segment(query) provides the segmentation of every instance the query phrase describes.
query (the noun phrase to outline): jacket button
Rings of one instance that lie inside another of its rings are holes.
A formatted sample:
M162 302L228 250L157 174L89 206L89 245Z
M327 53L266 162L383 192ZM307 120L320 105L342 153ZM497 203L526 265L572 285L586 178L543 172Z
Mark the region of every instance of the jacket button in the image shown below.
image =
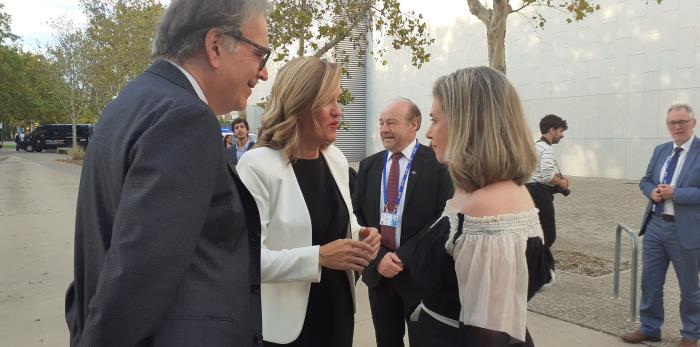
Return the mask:
M261 345L263 342L263 336L261 334L257 334L255 337L254 342L255 345Z
M260 292L260 285L258 284L255 284L251 285L251 292L254 294L259 294Z

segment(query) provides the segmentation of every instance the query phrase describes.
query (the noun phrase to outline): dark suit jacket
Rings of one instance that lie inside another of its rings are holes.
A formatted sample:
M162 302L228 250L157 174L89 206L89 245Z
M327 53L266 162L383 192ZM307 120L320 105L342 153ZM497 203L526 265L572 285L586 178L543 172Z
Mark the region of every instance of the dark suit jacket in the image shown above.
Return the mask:
M439 218L444 210L446 200L452 196L453 192L452 184L446 166L439 163L436 158L433 149L421 144L412 163L410 176L406 187L404 208L401 220L401 236L400 244L397 254L401 259L412 256L418 238L419 231ZM353 203L354 211L360 225L380 228L380 193L385 151L381 151L361 161L353 194ZM410 280L407 270L405 270L392 279L399 284L400 291L404 297L404 301L411 306L418 303L419 294ZM382 277L376 269L379 262L389 250L382 246L377 256L365 269L362 276L363 281L371 288L377 285Z
M262 340L260 294L260 228L257 207L232 167L227 166L220 140L220 126L211 109L199 99L188 80L176 67L165 61L159 61L126 87L104 110L88 147L78 194L75 241L74 281L68 289L66 300L66 318L71 336L71 346L251 346Z
M674 192L673 203L676 228L683 246L688 249L700 249L700 139L694 137L681 170L678 175ZM645 175L640 182L640 188L646 197L650 199L648 203L640 231L640 235L643 235L652 212L653 203L651 199L651 193L659 183L659 178L665 162L673 151L673 142L667 142L656 147L650 161Z

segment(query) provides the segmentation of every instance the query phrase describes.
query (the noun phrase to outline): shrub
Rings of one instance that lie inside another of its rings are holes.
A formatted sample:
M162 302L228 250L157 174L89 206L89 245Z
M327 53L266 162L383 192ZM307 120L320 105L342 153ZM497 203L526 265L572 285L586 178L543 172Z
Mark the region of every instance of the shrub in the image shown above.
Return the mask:
M79 160L83 160L85 156L85 151L83 147L81 146L77 146L68 150L68 154L71 159L76 161Z

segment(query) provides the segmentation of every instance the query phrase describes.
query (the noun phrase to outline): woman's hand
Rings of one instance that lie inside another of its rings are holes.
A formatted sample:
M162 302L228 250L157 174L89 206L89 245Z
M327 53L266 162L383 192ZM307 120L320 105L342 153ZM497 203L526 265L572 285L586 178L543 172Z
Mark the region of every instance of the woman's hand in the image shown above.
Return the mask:
M378 232L376 228L372 227L363 227L359 233L359 238L361 241L366 243L372 247L372 252L370 255L370 260L372 260L377 256L379 249L381 240L381 236Z
M352 270L360 272L369 264L370 256L373 252L373 248L365 242L348 239L339 239L319 247L319 261L321 266L331 269L338 270Z

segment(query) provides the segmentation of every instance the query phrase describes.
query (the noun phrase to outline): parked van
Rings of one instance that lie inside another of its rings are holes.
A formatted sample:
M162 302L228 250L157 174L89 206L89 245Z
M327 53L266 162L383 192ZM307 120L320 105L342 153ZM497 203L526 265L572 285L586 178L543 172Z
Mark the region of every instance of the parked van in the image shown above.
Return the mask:
M40 152L46 149L55 149L61 147L72 147L72 124L50 124L39 126L19 143L19 148L29 152ZM77 143L83 147L87 146L94 127L89 124L76 124L77 134Z

